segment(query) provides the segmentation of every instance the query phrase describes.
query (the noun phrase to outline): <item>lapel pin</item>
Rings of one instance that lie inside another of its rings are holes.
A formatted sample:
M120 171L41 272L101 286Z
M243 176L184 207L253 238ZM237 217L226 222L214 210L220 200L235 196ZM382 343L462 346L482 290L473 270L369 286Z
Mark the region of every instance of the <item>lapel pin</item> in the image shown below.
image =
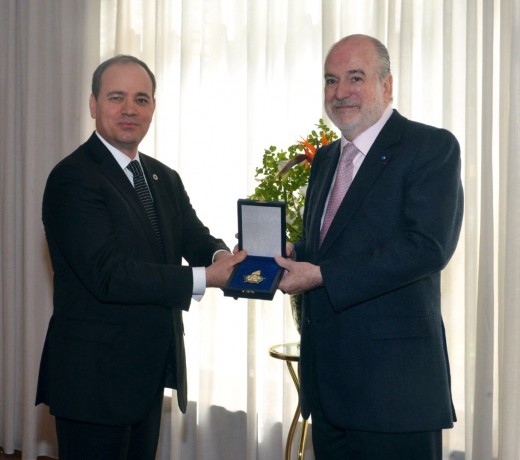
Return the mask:
M155 181L158 181L158 178L157 174L154 173L152 176Z

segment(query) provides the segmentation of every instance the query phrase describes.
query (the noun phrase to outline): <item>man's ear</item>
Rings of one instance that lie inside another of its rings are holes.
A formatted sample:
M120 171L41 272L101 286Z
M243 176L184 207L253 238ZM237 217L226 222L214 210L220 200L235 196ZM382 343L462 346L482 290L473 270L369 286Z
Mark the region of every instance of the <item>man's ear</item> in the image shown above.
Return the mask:
M96 117L97 102L93 94L92 93L89 99L89 104L90 114L93 119L97 118Z
M393 78L392 74L389 74L386 78L383 84L385 99L385 100L390 101L392 100L393 94Z

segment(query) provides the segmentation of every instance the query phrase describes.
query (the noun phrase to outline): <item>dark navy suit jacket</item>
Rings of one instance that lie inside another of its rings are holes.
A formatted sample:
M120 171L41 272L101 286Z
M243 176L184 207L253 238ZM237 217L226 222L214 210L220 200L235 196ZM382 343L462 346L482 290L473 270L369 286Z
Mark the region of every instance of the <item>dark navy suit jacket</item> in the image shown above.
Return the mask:
M451 427L456 419L451 397L450 374L443 323L441 317L441 271L449 261L457 245L463 213L463 194L460 177L460 145L449 131L409 121L394 110L368 153L343 201L323 242L319 248L320 221L340 152L339 140L320 149L314 159L306 200L304 220L304 240L295 245L298 260L308 261L321 267L324 286L305 293L301 338L301 400L303 416L308 417L314 400L319 397L325 414L331 422L346 429L388 432L428 431Z
M89 422L108 424L130 424L143 418L160 388L166 384L177 388L178 402L182 411L187 410L186 369L183 336L182 310L189 310L193 284L192 268L181 265L183 257L191 266L208 266L216 249L228 249L223 242L212 237L195 213L178 174L153 158L140 154L141 162L155 202L164 246L162 251L148 219L132 185L112 155L94 133L89 140L55 167L48 178L43 200L43 220L54 273L54 310L49 326L41 362L36 403L47 403L53 415Z

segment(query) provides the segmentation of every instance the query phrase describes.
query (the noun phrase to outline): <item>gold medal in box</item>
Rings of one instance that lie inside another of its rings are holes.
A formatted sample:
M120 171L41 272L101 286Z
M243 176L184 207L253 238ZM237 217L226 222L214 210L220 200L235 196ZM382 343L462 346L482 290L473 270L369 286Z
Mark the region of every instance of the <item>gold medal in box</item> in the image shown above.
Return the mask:
M274 297L277 288L283 271L276 263L274 256L279 255L285 256L285 202L268 202L240 199L237 204L238 208L238 246L240 250L245 249L248 254L245 260L236 267L224 290L224 295L236 298L240 297L270 300Z
M265 278L261 276L261 270L257 270L255 271L249 275L244 276L244 281L245 283L254 284L258 284L262 283L265 279Z

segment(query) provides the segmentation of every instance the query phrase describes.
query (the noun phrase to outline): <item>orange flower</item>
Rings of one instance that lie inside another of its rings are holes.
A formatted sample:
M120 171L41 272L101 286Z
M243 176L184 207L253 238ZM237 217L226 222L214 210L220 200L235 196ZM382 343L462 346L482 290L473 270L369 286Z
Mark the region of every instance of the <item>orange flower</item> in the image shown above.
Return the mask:
M305 166L308 167L311 165L317 150L316 146L311 143L310 142L308 138L301 141L297 142L304 147L305 160L306 160Z
M327 145L330 141L325 132L322 132L321 146L322 145Z

